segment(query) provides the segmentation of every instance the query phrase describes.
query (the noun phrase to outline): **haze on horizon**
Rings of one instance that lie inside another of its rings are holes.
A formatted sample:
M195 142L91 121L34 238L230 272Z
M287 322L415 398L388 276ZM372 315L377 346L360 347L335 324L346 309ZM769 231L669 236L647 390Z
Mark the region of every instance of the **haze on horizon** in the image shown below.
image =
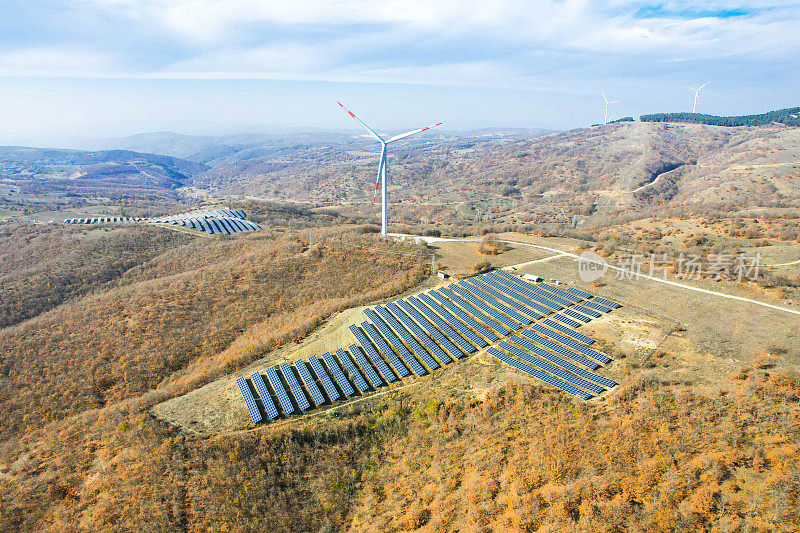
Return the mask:
M335 2L297 0L291 3L260 1L70 0L65 2L9 0L0 9L0 93L0 144L69 146L81 140L164 130L195 135L311 128L355 131L335 102L340 99L376 128L387 130L417 127L436 119L450 129L493 127L535 127L565 129L602 121L602 91L619 103L609 110L617 117L690 110L693 94L683 86L713 82L702 91L698 112L724 115L756 113L799 105L800 5L787 1L711 2L700 8L688 1L658 2L616 1L600 5L584 1L493 2L479 7L464 1L428 2L408 0L379 4L358 0Z

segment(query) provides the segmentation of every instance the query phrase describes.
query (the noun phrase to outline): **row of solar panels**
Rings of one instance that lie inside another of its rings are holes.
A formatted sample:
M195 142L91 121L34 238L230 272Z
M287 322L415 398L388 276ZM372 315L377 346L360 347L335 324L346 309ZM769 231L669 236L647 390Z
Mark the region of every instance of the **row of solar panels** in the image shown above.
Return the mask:
M243 219L247 217L244 211L240 209L217 209L215 210L195 210L195 211L162 217L152 218L148 221L164 223L167 223L179 220L211 218L234 218Z
M260 230L260 226L249 221L237 218L189 218L187 219L178 219L167 222L175 225L179 225L206 232L210 234L232 234L240 232ZM154 221L158 223L164 221Z
M364 310L370 322L349 326L359 344L352 344L348 351L340 349L308 361L315 378L302 360L267 370L271 393L259 373L250 377L268 418L278 417L273 396L285 415L311 408L308 398L316 406L374 388L388 384L412 373L421 376L499 340L504 336L548 315L553 316L532 326L532 330L510 338L490 350L496 357L569 393L585 399L615 385L613 381L590 372L611 360L607 356L589 347L593 340L561 322L566 318L556 310L568 311L554 298L561 298L569 305L586 300L585 296L571 293L546 284L542 289L499 270L460 283ZM264 419L244 378L239 378L239 386L254 422ZM283 383L287 384L293 403Z
M64 223L69 224L83 224L106 223L124 223L141 222L145 219L133 217L100 217L98 218L74 218L65 220Z

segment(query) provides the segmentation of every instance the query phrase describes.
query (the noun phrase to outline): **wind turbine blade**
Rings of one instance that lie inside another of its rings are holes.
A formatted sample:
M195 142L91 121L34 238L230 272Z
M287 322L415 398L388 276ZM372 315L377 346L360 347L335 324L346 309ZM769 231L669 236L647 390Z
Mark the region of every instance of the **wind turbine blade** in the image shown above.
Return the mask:
M397 135L390 138L386 141L387 144L410 136L425 131L442 124L443 123L439 122L430 126L428 126Z
M601 94L603 98L607 105L609 102L603 91L601 91Z
M353 113L340 102L336 102L355 120L362 126L380 142L384 142L382 138L371 128L362 121Z
M711 83L709 82L711 81L707 82L701 86L697 89L698 91L703 88L709 84Z
M693 91L697 91L700 89L692 87L691 86L685 85L686 88L688 88Z

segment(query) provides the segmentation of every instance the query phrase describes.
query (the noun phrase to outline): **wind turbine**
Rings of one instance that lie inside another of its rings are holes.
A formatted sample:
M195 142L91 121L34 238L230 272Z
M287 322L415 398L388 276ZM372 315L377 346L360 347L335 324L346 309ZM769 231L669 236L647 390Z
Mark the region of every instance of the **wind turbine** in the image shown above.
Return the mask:
M698 104L700 90L706 86L711 82L709 81L697 88L688 86L688 84L686 87L694 91L695 91L695 95L693 105L692 113L695 113L697 102Z
M601 95L602 95L605 102L604 109L604 124L608 124L608 108L609 104L618 103L620 102L618 101L610 101L606 98L605 94L601 90Z
M428 126L396 135L387 139L383 138L361 120L340 102L337 102L347 113L371 134L381 145L381 153L377 178L373 199L374 201L378 191L378 187L381 186L382 208L382 220L381 235L385 237L387 234L387 145L394 142L443 124L441 122Z

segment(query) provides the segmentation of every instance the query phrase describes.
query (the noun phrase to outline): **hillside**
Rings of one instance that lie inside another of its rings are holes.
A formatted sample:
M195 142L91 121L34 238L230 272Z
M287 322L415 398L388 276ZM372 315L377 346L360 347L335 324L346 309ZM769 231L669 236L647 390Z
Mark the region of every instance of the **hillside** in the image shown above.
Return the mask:
M736 116L718 116L695 113L665 113L644 115L640 117L640 121L651 122L670 122L693 123L731 127L738 126L760 126L775 123L780 123L790 126L800 126L800 107L795 107L768 112L763 114Z
M36 210L44 208L78 206L102 202L133 206L146 204L150 206L177 201L178 196L177 189L188 184L191 178L198 175L206 169L204 165L172 157L120 150L90 152L70 150L18 147L0 147L0 205L10 208L24 208Z
M575 216L585 218L585 224L668 208L689 210L722 209L729 212L744 208L791 206L800 202L797 177L800 173L800 129L777 125L757 127L729 127L648 122L623 122L522 140L445 139L427 138L414 145L394 147L390 154L392 215L395 221L418 225L422 218L444 227L450 222L468 226L487 219L500 224L548 223L571 224ZM196 187L219 194L305 201L340 208L343 212L375 217L377 207L371 200L377 156L374 146L363 141L357 149L309 148L217 166L193 180Z

